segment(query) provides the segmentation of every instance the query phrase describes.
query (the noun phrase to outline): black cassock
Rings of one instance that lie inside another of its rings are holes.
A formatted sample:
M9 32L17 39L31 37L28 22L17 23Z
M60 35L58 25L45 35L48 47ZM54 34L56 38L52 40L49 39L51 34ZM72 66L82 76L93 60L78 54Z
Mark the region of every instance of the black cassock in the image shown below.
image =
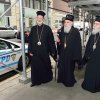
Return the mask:
M81 43L80 33L79 32L76 28L72 27L69 33L64 33L64 27L62 27L61 30L58 31L60 42L60 44L58 44L58 51L59 55L58 66L58 82L60 82L64 84L66 86L73 86L76 81L74 75L75 62L77 62L79 64L82 58L81 53L82 50ZM66 48L64 48L65 36L66 38Z
M56 49L53 35L52 31L50 27L44 24L40 26L38 26L38 34L37 31L37 25L32 27L31 30L31 32L29 38L29 53L31 53L34 55L31 58L31 76L32 84L35 85L39 85L39 84L48 82L52 80L53 76L51 64L49 56L49 54L53 56L54 58L56 55ZM38 36L39 36L41 35L41 41L41 45L39 45L37 44L39 40L38 41ZM41 34L42 29L43 28L42 36Z
M84 65L86 63L87 63L86 68L84 80L82 84L82 88L87 90L91 92L100 92L100 38L99 34L95 35L91 35L89 39L86 47L85 54L83 58ZM93 50L93 45L96 40L96 48L97 49Z

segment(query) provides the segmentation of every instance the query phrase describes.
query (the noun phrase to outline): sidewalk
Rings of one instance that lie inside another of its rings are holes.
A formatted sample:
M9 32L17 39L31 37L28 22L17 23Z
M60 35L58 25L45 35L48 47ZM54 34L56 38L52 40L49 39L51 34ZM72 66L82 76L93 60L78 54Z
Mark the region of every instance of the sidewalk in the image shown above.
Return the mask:
M84 90L81 88L81 84L83 80L83 75L84 71L80 71L76 70L75 73L77 80L77 82L74 87L65 87L63 84L59 83L59 84L54 80L51 81L51 82L44 84L43 84L39 86L30 87L30 83L24 85L24 84L19 83L19 81L18 81L20 77L18 76L20 75L14 75L16 76L9 78L11 79L5 80L6 81L0 83L0 100L91 100L89 99L94 100L100 100L100 93L96 93L94 94ZM28 73L28 77L30 77L30 70Z

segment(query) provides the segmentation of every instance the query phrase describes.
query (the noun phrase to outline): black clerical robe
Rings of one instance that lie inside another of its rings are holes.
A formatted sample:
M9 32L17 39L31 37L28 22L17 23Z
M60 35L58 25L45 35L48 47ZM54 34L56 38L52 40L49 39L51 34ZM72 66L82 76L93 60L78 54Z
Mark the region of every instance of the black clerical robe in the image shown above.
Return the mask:
M84 80L82 84L82 88L89 91L94 93L95 92L100 92L100 38L99 34L95 34L97 35L91 35L89 39L86 47L85 54L83 58L83 61L85 65L87 62L86 68ZM93 51L93 46L96 41L96 47Z
M56 49L53 35L52 31L50 27L44 24L40 26L38 26L38 32L37 29L37 25L32 27L31 30L31 32L29 38L29 53L31 53L34 55L31 58L31 76L32 84L35 85L39 85L39 84L48 82L52 80L53 76L51 64L49 56L49 54L54 57L56 56ZM40 41L41 43L41 45L36 44L39 42L38 37L41 37ZM43 27L43 32L41 32L42 30Z
M82 50L81 43L80 33L79 32L76 28L72 27L69 33L64 33L64 27L63 27L58 31L60 42L58 45L59 58L58 63L58 82L60 82L64 84L66 86L73 86L76 81L74 75L75 62L77 62L79 65L79 61L80 62L82 58L81 53ZM64 44L66 43L66 48L64 48ZM66 42L65 40L66 37Z

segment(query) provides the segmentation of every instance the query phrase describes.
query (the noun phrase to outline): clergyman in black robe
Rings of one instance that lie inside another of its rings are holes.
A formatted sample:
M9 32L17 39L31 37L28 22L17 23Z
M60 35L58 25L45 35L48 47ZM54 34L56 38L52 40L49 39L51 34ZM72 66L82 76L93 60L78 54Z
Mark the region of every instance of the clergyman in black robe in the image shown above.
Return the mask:
M100 16L98 17L96 17L94 24L94 28L92 33L91 36L90 36L88 41L86 47L85 53L82 61L84 65L85 63L86 65L86 67L84 80L82 84L82 88L89 91L93 93L98 92L100 92Z
M72 15L67 15L65 21L64 20L64 25L58 32L60 41L58 45L57 45L59 57L58 64L58 83L63 83L65 86L70 87L74 86L75 81L76 82L74 74L75 65L76 61L79 65L80 63L82 58L81 53L82 49L81 42L80 34L78 30L78 29L73 27L73 22L74 16Z
M52 69L50 60L49 55L51 55L55 60L56 58L56 48L53 35L52 31L50 27L44 24L43 23L45 13L42 11L38 11L37 14L37 25L36 25L31 28L31 32L29 36L29 53L31 57L31 77L32 85L30 86L40 85L41 83L45 83L51 81L53 77Z

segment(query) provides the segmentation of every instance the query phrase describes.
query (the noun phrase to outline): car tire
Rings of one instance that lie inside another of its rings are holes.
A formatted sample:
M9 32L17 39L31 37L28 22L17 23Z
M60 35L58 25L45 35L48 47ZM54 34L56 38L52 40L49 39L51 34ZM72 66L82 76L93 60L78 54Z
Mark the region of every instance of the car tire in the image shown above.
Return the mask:
M18 69L19 71L23 71L23 65L22 60L22 56L21 56L18 63ZM25 58L26 62L26 69L28 67L30 62L29 55L27 53L25 56L26 60Z

